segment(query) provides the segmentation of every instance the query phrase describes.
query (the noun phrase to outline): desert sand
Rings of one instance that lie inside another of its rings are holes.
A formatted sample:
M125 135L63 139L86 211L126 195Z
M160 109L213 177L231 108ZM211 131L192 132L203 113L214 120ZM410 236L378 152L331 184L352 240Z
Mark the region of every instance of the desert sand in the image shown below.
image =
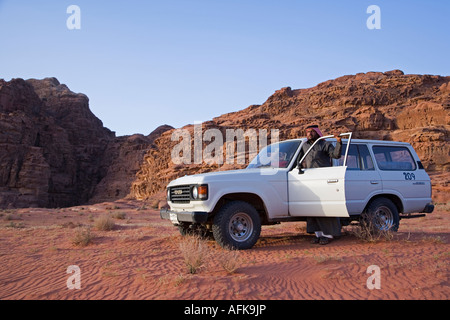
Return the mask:
M7 300L27 299L40 300L104 299L195 300L248 300L395 299L447 299L450 295L449 271L450 253L449 249L450 219L447 206L438 206L434 213L422 218L402 220L399 229L392 240L365 242L355 237L350 231L351 227L345 227L343 237L325 246L310 243L311 235L305 234L305 222L287 223L263 227L261 238L251 250L237 252L239 264L234 272L228 272L221 267L215 258L222 251L213 240L205 240L209 254L205 265L194 274L188 273L180 247L183 237L171 223L160 219L159 212L148 203L120 200L120 201L60 209L12 209L0 211L0 299ZM74 245L73 240L80 227L91 226L92 243L86 246ZM368 267L373 265L380 267L380 289L368 289ZM94 226L96 219L107 214L113 216L115 227L110 231L99 231ZM72 275L66 272L72 265L79 266L81 289L68 289L67 282Z

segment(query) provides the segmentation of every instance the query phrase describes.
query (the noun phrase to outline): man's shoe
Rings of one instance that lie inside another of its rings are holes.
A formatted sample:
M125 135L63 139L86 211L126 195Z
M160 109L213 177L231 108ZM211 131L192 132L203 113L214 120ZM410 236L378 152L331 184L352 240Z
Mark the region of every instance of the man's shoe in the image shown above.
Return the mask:
M320 237L318 241L319 244L321 245L325 245L329 243L332 239L325 237Z

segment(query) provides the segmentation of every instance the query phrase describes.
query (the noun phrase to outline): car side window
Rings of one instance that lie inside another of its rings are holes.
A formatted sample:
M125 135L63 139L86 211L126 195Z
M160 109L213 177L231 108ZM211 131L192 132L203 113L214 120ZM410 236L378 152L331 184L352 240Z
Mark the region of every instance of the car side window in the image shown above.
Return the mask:
M347 169L350 170L360 170L360 164L358 150L356 145L351 144L349 150L347 158ZM343 155L341 155L342 162L345 155L345 150L343 147Z
M366 145L358 145L359 155L360 153L361 169L364 170L375 170L374 164L372 158Z
M391 146L373 146L372 149L374 153L375 159L380 170L391 171L412 171L416 169L416 165L412 156L407 147Z
M351 144L349 150L347 160L347 170L375 170L372 158L366 145L355 144ZM333 166L342 166L344 161L346 145L347 144L343 144L341 158L333 161Z

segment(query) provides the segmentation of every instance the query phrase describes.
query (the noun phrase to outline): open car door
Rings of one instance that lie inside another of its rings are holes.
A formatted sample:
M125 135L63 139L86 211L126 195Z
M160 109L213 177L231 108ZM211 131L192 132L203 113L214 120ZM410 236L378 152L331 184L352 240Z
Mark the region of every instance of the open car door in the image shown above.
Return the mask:
M319 217L350 217L346 206L345 189L345 177L347 166L347 157L351 139L352 133L344 133L339 136L348 136L343 164L342 166L335 166L316 168L301 169L303 173L299 173L299 169L295 167L288 174L288 182L289 212L290 216ZM333 138L333 136L325 136L318 139L303 156L299 163L302 162L318 141L326 139Z

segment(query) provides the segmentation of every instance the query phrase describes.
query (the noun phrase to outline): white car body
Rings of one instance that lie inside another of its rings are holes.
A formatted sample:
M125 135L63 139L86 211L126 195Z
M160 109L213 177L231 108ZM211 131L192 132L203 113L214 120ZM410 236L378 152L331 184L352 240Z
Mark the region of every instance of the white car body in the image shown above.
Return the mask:
M303 174L299 174L297 163L302 143L306 142L306 138L287 140L298 143L298 147L286 168L250 168L239 170L216 172L181 177L169 183L168 188L169 195L168 200L170 210L161 210L161 218L170 219L175 226L181 223L199 223L208 226L212 224L215 215L225 203L233 200L246 201L256 208L260 215L262 224L269 224L278 222L302 220L308 217L338 217L354 221L362 214L372 200L381 197L389 198L397 207L398 213L407 214L434 211L431 202L431 182L416 153L410 143L385 141L351 139L351 133L349 140L343 140L343 158L340 166L302 169ZM193 200L190 190L188 198L182 203L176 200L173 192L183 186L189 189L198 185L207 185L207 200ZM403 157L402 161L383 159L391 155L397 157ZM338 164L339 160L334 160L334 165Z

